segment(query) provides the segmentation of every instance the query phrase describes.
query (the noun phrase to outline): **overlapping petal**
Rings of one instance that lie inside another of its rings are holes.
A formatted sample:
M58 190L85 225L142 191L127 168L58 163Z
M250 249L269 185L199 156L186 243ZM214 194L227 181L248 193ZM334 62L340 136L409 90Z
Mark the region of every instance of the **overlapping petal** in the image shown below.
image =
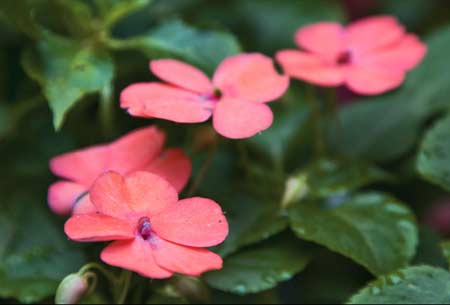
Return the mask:
M342 68L341 68L318 55L295 50L285 50L277 53L276 56L277 60L284 69L285 73L293 77L308 81L312 83L324 86L337 86L343 84L344 80L344 76Z
M163 59L159 60L154 60L150 62L150 68L153 73L161 79L173 85L198 93L204 93L213 91L213 85L207 76L200 70L192 66L177 60L171 59Z
M124 220L100 214L87 214L83 215L74 215L65 223L65 233L73 240L84 242L105 241L129 239L133 239L135 234L133 225L129 222Z
M118 241L114 242L103 250L101 254L101 259L106 263L110 265L134 271L146 277L157 279L162 279L171 277L173 273L159 266L156 262L152 254L152 249L149 243L139 238L129 241Z
M213 125L217 132L225 137L233 139L248 138L270 127L273 121L273 114L270 108L266 104L254 102L250 102L240 99L226 98L219 102L214 110Z
M159 238L155 238L152 242L153 255L156 262L160 267L167 269L175 273L180 273L192 276L198 276L207 271L221 269L223 264L220 256L206 249L181 246Z
M325 56L333 58L341 52L345 50L345 30L340 24L332 22L323 22L319 23L308 25L298 30L295 35L295 41L299 47L305 50Z
M276 70L272 59L261 54L252 53L242 54L230 57L226 59L220 64L215 73L213 79L214 85L221 90L222 94L226 97L237 98L244 100L255 102L268 102L276 99L282 96L288 88L289 80L287 76L280 75Z
M87 190L85 186L81 184L67 181L61 181L54 183L49 187L48 194L48 202L51 209L54 213L61 215L67 215L71 213L73 207L76 202Z
M361 94L370 95L374 95L386 92L399 86L403 83L405 76L404 72L380 68L378 67L355 66L348 68L346 74L346 85L352 90Z
M131 208L136 213L144 213L149 216L156 214L168 208L177 203L178 199L178 194L175 188L166 180L156 175L146 172L139 171L141 172L136 172L127 177L125 181L126 188L128 195L128 201L127 202Z
M211 247L223 242L228 234L228 224L222 210L218 204L210 199L200 198L188 198L180 201L176 204L170 206L152 219L152 223L153 229L157 235L167 240L183 245L197 247Z
M145 170L155 174L167 180L179 192L185 187L188 181L192 171L192 167L191 162L188 156L180 149L167 149L156 159L147 166Z
M138 83L129 86L122 91L121 96L121 107L127 109L131 115L149 118L159 118L181 123L194 123L203 122L209 119L211 115L211 110L212 105L209 101L201 99L198 94L192 93L188 91L159 83Z

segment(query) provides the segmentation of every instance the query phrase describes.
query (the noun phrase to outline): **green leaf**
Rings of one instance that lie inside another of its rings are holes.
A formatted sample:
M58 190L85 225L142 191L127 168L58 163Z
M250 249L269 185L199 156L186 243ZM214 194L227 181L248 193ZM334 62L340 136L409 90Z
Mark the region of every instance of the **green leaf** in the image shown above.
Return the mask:
M309 261L309 257L298 247L289 242L270 242L265 245L259 246L239 253L231 256L225 260L223 269L218 271L211 272L205 275L206 282L211 286L217 289L242 295L250 293L255 293L275 287L280 282L288 280L305 268Z
M332 196L339 196L372 183L389 179L388 174L377 168L366 163L353 160L321 159L310 164L300 175L306 175L306 182L310 190L309 195L315 197L320 197L324 198Z
M107 29L111 27L123 18L140 9L150 4L152 0L95 0L95 4L99 10L105 27Z
M406 81L401 88L388 94L372 98L359 99L349 106L343 108L340 112L339 117L340 126L337 130L333 125L329 133L329 140L335 147L338 152L347 156L367 158L382 161L394 159L404 154L414 145L421 127L429 117L439 112L446 111L450 106L447 97L450 93L450 66L447 50L450 46L450 28L447 27L428 37L425 42L428 47L428 52L423 62L409 74Z
M37 302L53 295L60 281L68 274L80 268L84 262L84 257L79 250L71 246L64 235L62 228L54 225L47 213L42 211L35 199L21 195L8 199L14 203L11 208L2 207L0 218L0 298L14 298L24 303L32 303Z
M241 15L244 22L251 34L249 39L254 39L256 47L267 52L272 52L277 51L281 48L290 48L295 46L293 39L295 31L299 28L307 24L315 22L328 21L343 21L345 14L341 6L337 3L321 0L304 0L300 1L294 0L286 0L274 2L273 0L248 0L244 1L237 1L237 9Z
M48 33L46 33L45 38L39 41L37 48L37 55L29 51L24 53L22 62L27 73L40 84L54 114L54 125L56 129L60 129L69 110L84 96L91 93L97 93L112 81L114 70L113 62L110 56L93 45L86 44L70 40Z
M0 20L2 19L6 21L8 24L29 35L33 38L38 39L41 31L35 22L32 15L32 7L29 0L2 0L0 3Z
M447 117L437 122L430 130L428 130L421 145L418 157L417 164L417 170L425 179L442 187L447 190L450 190L450 171L448 165L450 161L450 117Z
M407 265L414 256L418 242L418 231L413 214L410 209L390 196L380 193L362 193L349 198L334 198L321 202L314 201L304 202L299 202L290 209L289 214L292 228L299 238L317 243L354 260L365 267L374 274L378 275L387 273Z
M125 40L114 41L112 46L120 48L131 48L136 49L142 52L150 58L173 57L189 62L206 70L211 73L224 58L242 52L237 40L233 35L224 31L204 29L198 29L188 25L180 21L175 20L164 23L150 31L146 35Z
M450 304L450 273L441 269L428 266L413 266L382 277L368 285L357 294L350 299L349 304Z
M446 241L442 243L441 242L441 246L442 252L448 263L450 266L450 241Z

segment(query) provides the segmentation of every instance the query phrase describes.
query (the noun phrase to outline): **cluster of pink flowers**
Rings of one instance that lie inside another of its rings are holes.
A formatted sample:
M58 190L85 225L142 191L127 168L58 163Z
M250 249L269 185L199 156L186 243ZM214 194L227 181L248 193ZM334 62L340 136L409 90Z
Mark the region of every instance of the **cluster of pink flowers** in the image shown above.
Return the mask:
M207 271L222 268L222 258L207 249L223 242L228 234L228 223L219 205L212 200L198 197L180 200L177 195L187 183L191 172L190 160L181 149L164 149L165 133L154 126L132 132L112 143L97 146L57 156L50 163L52 172L63 179L50 186L48 196L49 205L56 214L71 215L65 226L66 234L73 240L82 242L113 241L101 254L101 259L108 264L131 270L149 278L168 278L175 272L195 276ZM121 107L127 109L132 116L165 119L180 123L200 123L212 117L214 129L224 137L235 139L248 138L270 127L274 115L266 103L279 99L288 89L290 76L321 86L347 86L356 93L370 95L383 93L401 85L407 72L419 63L426 53L426 47L415 35L408 34L394 17L380 16L365 19L344 27L339 24L326 22L306 26L295 33L295 40L301 50L284 50L277 53L276 58L287 75L281 75L276 71L272 58L256 53L239 54L225 59L219 66L211 79L195 67L173 59L154 60L150 62L150 70L166 83L154 82L133 84L123 90L121 97Z

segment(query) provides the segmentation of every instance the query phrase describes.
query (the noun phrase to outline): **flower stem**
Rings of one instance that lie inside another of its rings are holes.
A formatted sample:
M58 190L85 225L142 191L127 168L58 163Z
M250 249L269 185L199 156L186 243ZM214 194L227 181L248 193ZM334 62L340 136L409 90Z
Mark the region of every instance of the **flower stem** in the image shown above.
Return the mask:
M197 176L189 189L188 193L188 197L190 197L195 194L195 193L205 178L208 172L208 171L212 164L212 162L217 151L217 145L213 145L208 152L206 159L202 165Z
M306 86L306 99L310 106L312 114L312 120L314 132L315 150L318 157L322 156L326 153L326 148L322 126L322 119L321 108L315 92L314 87L310 86Z
M125 270L124 269L121 278L121 283L123 287L121 292L117 300L117 304L124 304L130 288L131 284L132 275L131 271Z
M99 117L102 127L103 132L106 137L113 135L114 108L113 99L114 101L113 92L113 87L112 83L107 83L104 87L101 92L100 102Z

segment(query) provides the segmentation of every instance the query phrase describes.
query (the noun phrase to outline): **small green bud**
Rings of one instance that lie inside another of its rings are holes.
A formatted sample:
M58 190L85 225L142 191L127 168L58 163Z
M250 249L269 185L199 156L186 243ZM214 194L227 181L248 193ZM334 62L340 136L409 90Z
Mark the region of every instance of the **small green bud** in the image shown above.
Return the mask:
M60 284L57 290L55 298L55 304L77 304L88 290L89 286L87 279L81 275L77 273L73 273L65 277Z

